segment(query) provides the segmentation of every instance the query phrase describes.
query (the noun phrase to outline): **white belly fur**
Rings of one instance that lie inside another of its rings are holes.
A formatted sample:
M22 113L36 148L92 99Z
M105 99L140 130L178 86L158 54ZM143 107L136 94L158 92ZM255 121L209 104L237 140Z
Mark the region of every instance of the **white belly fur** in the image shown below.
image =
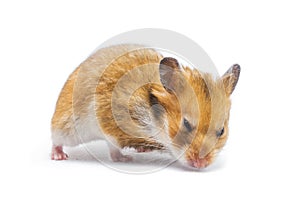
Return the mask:
M68 128L64 130L51 130L55 133L52 134L53 145L63 146L74 146L92 141L96 140L105 139L105 137L102 131L101 132L101 127L98 126L98 122L95 115L94 108L94 103L90 103L88 115L84 117L80 117L80 118L75 116L69 121L73 121L68 124ZM68 130L68 133L65 133L66 130Z

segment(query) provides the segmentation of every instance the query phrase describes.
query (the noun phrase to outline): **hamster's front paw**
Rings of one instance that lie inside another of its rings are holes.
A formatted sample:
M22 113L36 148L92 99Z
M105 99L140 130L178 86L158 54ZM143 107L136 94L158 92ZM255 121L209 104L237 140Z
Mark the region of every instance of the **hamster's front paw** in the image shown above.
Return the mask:
M159 143L156 141L151 139L141 138L132 138L134 139L123 140L124 144L123 142L121 146L123 148L129 147L127 148L133 148L139 153L146 152L150 152L156 150L166 150L165 146L160 143Z
M154 150L154 148L152 147L139 146L135 148L138 153L150 152Z

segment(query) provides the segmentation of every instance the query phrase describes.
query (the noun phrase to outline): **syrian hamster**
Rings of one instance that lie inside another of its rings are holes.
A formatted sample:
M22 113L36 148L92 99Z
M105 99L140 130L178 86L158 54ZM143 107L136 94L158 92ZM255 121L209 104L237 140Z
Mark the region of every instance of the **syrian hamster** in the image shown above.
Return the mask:
M215 77L191 67L181 65L176 58L165 57L155 49L140 45L130 44L122 44L106 47L98 50L85 60L69 77L60 93L52 120L52 140L53 144L51 158L55 160L64 160L69 157L63 150L63 146L74 146L99 139L106 140L110 151L110 156L113 161L128 161L132 159L129 155L123 155L120 150L126 147L133 148L138 152L147 152L155 150L167 150L184 165L195 168L204 168L213 162L217 154L225 144L228 137L228 126L231 103L230 96L234 90L239 78L240 66L235 63L222 77Z

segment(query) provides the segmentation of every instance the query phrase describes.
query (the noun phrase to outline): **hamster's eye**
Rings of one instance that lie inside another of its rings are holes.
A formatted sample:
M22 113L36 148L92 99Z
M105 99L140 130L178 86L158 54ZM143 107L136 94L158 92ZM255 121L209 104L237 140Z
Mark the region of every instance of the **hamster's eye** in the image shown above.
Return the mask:
M217 131L216 135L218 136L216 137L221 137L224 133L224 127L219 131Z
M188 121L187 119L186 121L185 117L183 122L186 129L190 132L192 131L192 128L189 122Z

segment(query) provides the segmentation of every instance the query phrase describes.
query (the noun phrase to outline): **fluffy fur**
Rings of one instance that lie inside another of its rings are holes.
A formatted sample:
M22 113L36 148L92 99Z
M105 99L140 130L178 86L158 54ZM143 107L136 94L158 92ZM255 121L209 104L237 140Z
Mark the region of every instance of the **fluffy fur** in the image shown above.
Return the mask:
M66 146L72 146L98 139L106 139L110 146L112 160L119 161L128 160L117 150L126 147L136 148L138 152L169 149L184 164L197 168L207 167L214 159L216 154L224 145L228 136L228 125L230 105L230 95L233 91L238 80L240 68L237 64L231 67L223 77L215 79L209 74L202 73L188 67L181 67L177 60L173 58L163 58L161 54L155 50L138 45L119 45L100 49L80 65L70 76L62 90L57 102L56 109L52 121L52 137L53 145L52 158L58 160L68 158L59 147ZM218 135L221 130L223 134Z

